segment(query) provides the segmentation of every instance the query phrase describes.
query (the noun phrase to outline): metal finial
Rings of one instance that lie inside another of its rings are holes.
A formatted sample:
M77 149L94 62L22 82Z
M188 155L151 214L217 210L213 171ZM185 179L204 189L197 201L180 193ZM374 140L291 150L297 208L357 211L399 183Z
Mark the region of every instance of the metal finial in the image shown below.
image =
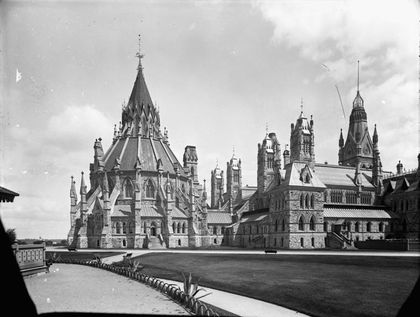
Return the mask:
M360 69L359 64L359 60L356 62L358 63L358 67L357 80L357 90L359 93L359 67Z
M138 51L136 55L137 58L138 56L139 61L138 70L143 69L141 62L141 60L144 56L145 55L141 54L141 36L139 33L138 38L138 47L139 45Z
M303 113L303 97L301 97L301 107L300 105L301 109L301 113Z
M233 144L233 157L235 154L235 146Z

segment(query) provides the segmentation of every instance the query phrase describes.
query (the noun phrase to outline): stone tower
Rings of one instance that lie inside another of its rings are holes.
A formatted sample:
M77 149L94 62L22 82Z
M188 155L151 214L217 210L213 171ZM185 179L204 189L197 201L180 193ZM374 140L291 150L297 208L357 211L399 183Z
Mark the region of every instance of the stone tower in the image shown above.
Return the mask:
M341 133L340 132L339 151L339 165L356 166L359 162L362 168L373 168L373 158L374 154L372 141L368 131L367 116L364 106L364 101L361 96L359 90L359 75L358 73L357 88L357 93L353 103L353 107L352 109L347 137L345 144Z
M241 199L242 176L241 169L241 160L236 158L235 153L233 155L229 162L227 162L227 196L232 204L236 199Z
M259 192L264 192L268 187L271 182L274 178L276 174L276 158L278 159L280 156L280 144L279 144L275 133L269 133L267 132L265 137L261 144L258 144L257 169L257 186Z
M185 147L185 149L183 158L184 168L188 168L190 172L190 177L192 178L194 185L198 184L198 169L197 171L198 165L198 158L196 148L197 147L189 145Z
M310 121L308 121L302 110L295 124L291 124L290 151L290 162L298 161L303 162L308 162L311 168L313 168L315 163L314 138L314 132L313 127L314 123L311 115Z
M217 164L215 169L211 171L211 208L220 208L223 202L224 183L224 179L223 170L220 169Z

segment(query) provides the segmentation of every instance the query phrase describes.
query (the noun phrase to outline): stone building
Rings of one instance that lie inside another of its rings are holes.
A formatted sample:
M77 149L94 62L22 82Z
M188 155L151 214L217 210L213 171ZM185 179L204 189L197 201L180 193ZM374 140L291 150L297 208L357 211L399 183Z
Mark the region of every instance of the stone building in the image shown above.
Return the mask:
M79 248L143 248L192 247L208 245L210 241L207 223L207 194L198 180L198 158L195 146L185 146L182 164L177 158L170 147L167 128L161 129L160 115L152 101L145 81L141 61L142 54L138 53L139 61L135 82L128 103L123 105L121 121L118 128L114 127L114 135L112 145L104 152L100 138L94 141L94 161L90 165L89 183L90 187L89 191L82 171L80 189L78 200L75 182L72 176L70 194L71 201L70 212L71 227L68 236L68 243Z
M407 233L406 237L418 236L419 220L419 189L418 172L388 178L383 180L389 173L383 172L380 158L378 133L375 125L373 138L370 137L364 101L358 89L353 104L347 136L345 143L341 130L339 140L339 165L322 164L315 162L315 134L313 118L308 119L302 111L298 117L295 124L291 123L290 152L286 147L281 156L280 144L275 133L267 133L257 150L258 155L257 172L257 190L249 199L247 208L240 213L233 224L226 228L226 242L232 246L251 247L296 248L353 248L355 242L389 237L396 229ZM283 168L280 166L283 155ZM398 212L403 213L403 218Z

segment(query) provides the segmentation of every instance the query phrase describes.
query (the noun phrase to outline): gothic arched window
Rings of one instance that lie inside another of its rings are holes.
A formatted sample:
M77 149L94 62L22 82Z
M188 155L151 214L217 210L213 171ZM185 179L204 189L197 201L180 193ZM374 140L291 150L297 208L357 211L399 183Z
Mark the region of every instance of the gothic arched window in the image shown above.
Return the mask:
M177 233L181 233L181 225L179 222L177 225Z
M116 233L119 234L121 233L121 228L120 230L121 227L119 222L117 222L116 225Z
M124 195L126 198L130 198L133 197L133 185L130 179L131 178L126 178L124 182Z
M185 233L186 231L186 226L185 221L182 225L182 233Z
M282 221L282 231L285 231L286 227L284 218Z
M314 194L311 195L310 207L313 209L314 207Z
M368 222L366 228L367 232L371 232L371 222Z
M310 195L306 194L305 204L305 208L309 208L309 196Z
M309 226L311 231L314 231L315 229L315 221L313 215L310 220L310 226Z
M279 231L278 230L278 221L276 218L275 225L275 232Z
M146 197L149 198L154 198L155 194L155 189L152 181L149 179L146 184Z
M359 232L360 228L359 222L356 222L355 225L355 232Z
M304 196L302 193L300 196L300 208L304 208Z
M177 232L176 231L176 224L174 221L172 224L173 233Z
M299 219L298 225L298 229L302 231L304 230L304 224L303 217L302 215Z

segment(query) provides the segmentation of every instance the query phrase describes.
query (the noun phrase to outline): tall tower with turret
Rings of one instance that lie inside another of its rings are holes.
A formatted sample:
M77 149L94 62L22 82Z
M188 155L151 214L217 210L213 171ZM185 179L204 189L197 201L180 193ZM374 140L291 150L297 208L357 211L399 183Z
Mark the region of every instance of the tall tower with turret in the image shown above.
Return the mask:
M257 169L257 186L259 192L264 192L268 187L275 177L277 168L278 161L280 158L280 145L278 141L275 133L268 133L268 130L265 137L262 142L258 144Z
M233 202L237 199L241 199L242 176L241 169L241 160L236 157L233 151L233 155L229 162L227 162L227 196L233 205Z
M217 163L215 169L211 171L211 208L220 208L223 202L224 182L224 178L223 171L219 167Z
M356 166L360 163L361 167L366 168L373 168L374 152L373 143L368 130L367 115L364 106L364 101L360 94L359 87L359 71L358 69L357 89L357 93L355 98L353 104L347 136L345 143L341 132L340 131L339 150L339 165Z
M303 112L303 103L301 104L302 109L300 114L295 124L291 123L290 150L290 162L298 161L303 162L308 162L313 169L315 162L314 137L314 128L313 130L314 123L311 115L309 122Z

